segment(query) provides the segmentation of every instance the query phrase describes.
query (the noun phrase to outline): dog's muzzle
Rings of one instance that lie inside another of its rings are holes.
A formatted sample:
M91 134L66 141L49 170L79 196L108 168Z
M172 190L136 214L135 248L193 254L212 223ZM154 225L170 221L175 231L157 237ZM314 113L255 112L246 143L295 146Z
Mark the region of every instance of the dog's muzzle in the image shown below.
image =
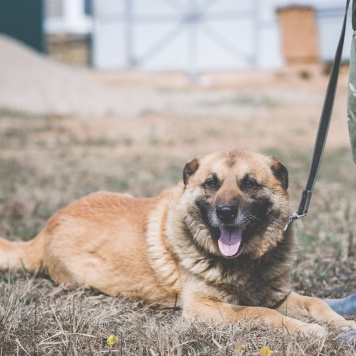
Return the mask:
M241 250L242 244L242 236L243 226L238 223L239 208L235 205L225 205L218 205L215 210L215 211L211 216L211 222L214 222L214 226L218 227L219 231L218 240L218 245L220 252L224 257L231 258L237 256Z
M237 206L231 205L219 205L216 209L216 214L220 221L224 224L232 224L235 220L237 216L238 212L238 210Z

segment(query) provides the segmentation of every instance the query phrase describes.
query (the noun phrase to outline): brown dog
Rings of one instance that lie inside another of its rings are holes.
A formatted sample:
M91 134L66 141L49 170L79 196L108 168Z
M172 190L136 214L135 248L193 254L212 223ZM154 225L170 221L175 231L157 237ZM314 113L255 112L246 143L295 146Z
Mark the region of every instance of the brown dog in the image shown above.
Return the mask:
M44 269L56 282L93 288L109 295L139 296L147 301L182 307L184 317L233 322L245 320L258 320L268 325L292 332L325 335L326 329L318 324L335 326L341 329L350 328L356 331L356 323L345 320L333 311L320 299L301 296L291 291L289 283L292 258L293 238L290 228L284 234L283 229L290 213L287 193L288 175L284 166L274 158L247 151L219 151L203 157L196 157L186 164L183 175L184 183L154 198L138 199L130 196L103 192L90 195L79 200L59 211L50 219L42 232L30 242L10 242L0 239L0 269L20 270L24 268L33 272ZM316 323L308 323L311 319Z

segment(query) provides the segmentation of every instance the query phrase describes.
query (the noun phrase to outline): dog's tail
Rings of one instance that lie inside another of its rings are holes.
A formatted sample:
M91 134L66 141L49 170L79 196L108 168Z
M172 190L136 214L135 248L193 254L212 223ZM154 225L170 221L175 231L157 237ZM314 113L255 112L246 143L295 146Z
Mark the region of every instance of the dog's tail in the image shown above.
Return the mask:
M23 270L31 272L36 272L40 270L42 266L43 262L44 241L44 237L40 233L37 237L30 241L26 242L11 242L4 239L0 238L0 271L10 270L11 271L16 271Z

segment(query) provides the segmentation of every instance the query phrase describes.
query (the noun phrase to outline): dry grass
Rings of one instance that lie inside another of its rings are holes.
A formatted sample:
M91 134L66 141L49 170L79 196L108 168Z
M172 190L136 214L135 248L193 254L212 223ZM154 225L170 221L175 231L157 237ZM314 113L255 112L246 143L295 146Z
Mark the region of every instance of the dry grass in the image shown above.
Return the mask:
M314 355L352 355L350 348L333 342L334 333L326 341L286 336L275 330L269 330L254 323L243 323L235 325L218 325L207 322L189 322L183 321L178 310L168 309L160 309L156 306L146 306L136 300L126 300L93 294L93 292L80 290L70 291L60 286L55 285L47 279L11 275L4 278L0 286L1 296L0 301L3 307L0 319L0 355L87 355L92 354L135 355L243 355L260 354L259 350L267 345L276 355L295 355L299 354ZM119 341L111 346L106 343L109 335L118 336Z
M109 120L85 122L71 118L39 117L11 112L1 112L0 117L0 182L0 235L11 239L20 238L26 240L34 237L52 213L75 198L100 189L129 192L135 195L151 196L179 181L184 162L193 155L224 147L241 146L251 148L274 154L286 164L290 172L292 205L296 207L307 176L311 151L310 139L306 138L306 145L285 145L289 137L298 136L298 140L303 139L304 131L295 123L291 132L290 125L278 126L277 137L269 137L268 125L254 121L243 123L224 118L209 121L205 118L144 116L131 121ZM332 332L326 341L284 336L277 331L263 329L258 324L218 325L207 323L183 321L179 310L160 309L156 306L143 305L140 301L109 297L82 290L71 291L54 284L44 276L32 276L5 273L0 282L0 355L97 355L102 354L127 355L259 355L261 347L268 346L275 355L351 355L356 353L346 345L338 344ZM326 154L308 217L295 223L298 236L298 251L292 278L295 289L303 294L325 297L343 296L356 292L356 271L355 252L356 182L350 153L346 148L333 146ZM279 110L286 111L277 103L261 102L269 114L276 116ZM253 130L262 141L265 135L264 145L247 143L246 138ZM106 342L109 335L118 335L119 341L110 347Z

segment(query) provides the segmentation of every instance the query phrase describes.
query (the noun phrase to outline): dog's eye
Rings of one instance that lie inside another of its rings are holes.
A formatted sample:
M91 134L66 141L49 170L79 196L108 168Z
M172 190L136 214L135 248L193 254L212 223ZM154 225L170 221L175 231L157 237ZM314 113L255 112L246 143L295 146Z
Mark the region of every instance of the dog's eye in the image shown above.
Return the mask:
M255 188L259 186L259 185L256 180L249 176L247 176L242 180L242 184L243 188Z
M204 183L204 187L211 188L216 188L217 186L217 180L214 178L208 178Z

